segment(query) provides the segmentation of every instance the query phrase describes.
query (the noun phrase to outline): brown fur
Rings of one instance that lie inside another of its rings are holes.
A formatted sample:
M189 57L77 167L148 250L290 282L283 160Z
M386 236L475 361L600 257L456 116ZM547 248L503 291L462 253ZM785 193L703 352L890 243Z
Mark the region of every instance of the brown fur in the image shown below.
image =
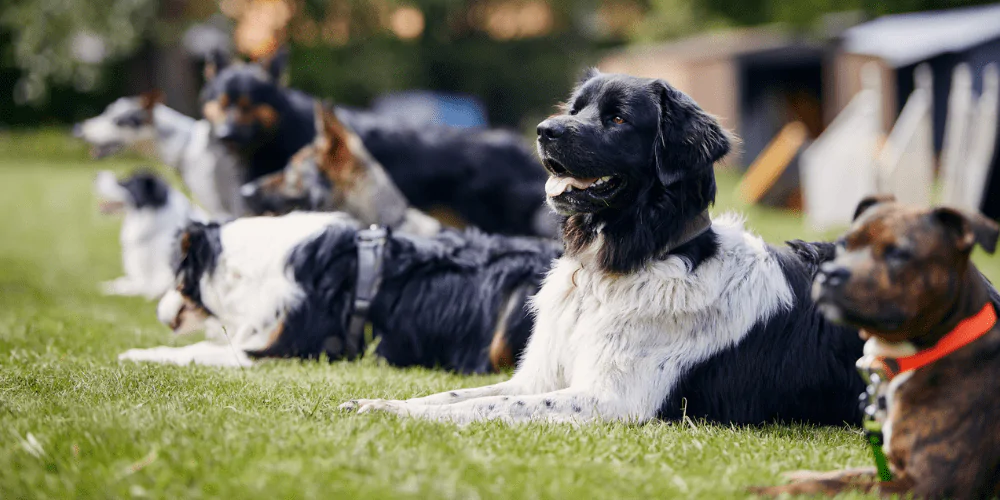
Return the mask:
M851 273L843 285L824 287L845 312L845 319L886 342L909 342L921 350L933 346L962 320L978 313L990 299L989 285L968 260L975 243L992 252L1000 231L996 224L976 214L967 214L950 208L919 209L902 206L885 199L862 201L854 226L844 239L844 248L832 264ZM886 452L894 479L889 483L876 482L873 469L825 473L798 473L790 485L752 490L764 495L795 494L835 494L846 490L879 491L883 496L912 493L916 498L992 498L1000 494L1000 400L987 385L1000 378L1000 327L994 326L990 332L955 352L916 370L899 386L893 398L887 419L892 431ZM903 257L893 247L906 250ZM892 318L888 325L883 318Z

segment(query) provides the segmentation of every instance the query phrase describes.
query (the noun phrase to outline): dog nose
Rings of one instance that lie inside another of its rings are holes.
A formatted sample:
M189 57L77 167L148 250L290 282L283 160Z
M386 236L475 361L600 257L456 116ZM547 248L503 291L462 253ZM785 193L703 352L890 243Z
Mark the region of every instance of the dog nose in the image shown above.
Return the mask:
M72 135L77 138L82 138L83 134L83 128L81 123L75 123L72 128Z
M564 135L566 128L565 124L551 118L541 122L538 126L536 131L539 138L548 139L555 139Z
M842 286L851 278L851 271L845 267L834 266L828 263L821 268L821 278L823 283L831 287L838 287Z

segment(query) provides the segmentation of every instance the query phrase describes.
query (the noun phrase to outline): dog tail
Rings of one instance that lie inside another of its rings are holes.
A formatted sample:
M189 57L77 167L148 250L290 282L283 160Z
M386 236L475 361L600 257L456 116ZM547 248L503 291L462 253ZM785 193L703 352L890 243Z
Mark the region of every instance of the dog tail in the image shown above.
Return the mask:
M786 241L786 243L798 259L809 268L809 276L814 276L823 263L831 260L835 257L836 247L833 243L825 242L807 242L800 240Z

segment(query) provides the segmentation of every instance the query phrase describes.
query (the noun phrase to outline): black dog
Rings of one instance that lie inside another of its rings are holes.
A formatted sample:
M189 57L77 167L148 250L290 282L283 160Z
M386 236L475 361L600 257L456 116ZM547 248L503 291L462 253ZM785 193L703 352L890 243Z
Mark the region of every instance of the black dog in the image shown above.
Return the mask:
M544 170L518 134L506 130L458 129L445 126L404 123L369 112L339 108L337 117L360 136L365 147L386 171L414 207L429 212L447 208L463 221L491 233L554 236L557 230L554 217L544 203ZM212 75L202 94L204 116L211 122L219 138L236 146L248 167L244 181L249 181L284 168L295 153L310 143L316 135L313 98L305 93L282 86L279 81L287 59L286 53L282 52L267 64L238 64L213 66Z
M553 267L532 303L537 313L531 339L512 379L499 384L403 401L358 400L343 407L439 420L463 422L497 419L507 421L644 421L655 418L675 420L685 415L723 423L756 424L777 421L795 421L837 425L861 422L856 400L864 385L853 367L863 348L856 330L832 325L819 314L807 291L820 262L831 255L831 245L798 243L790 248L772 248L746 230L735 216L711 218L707 210L716 197L713 165L729 151L730 139L717 123L684 94L661 80L592 73L575 90L563 112L538 125L538 151L551 176L545 187L551 205L562 215L566 252Z
M375 277L373 265L359 272L360 261L376 254L359 251L357 225L340 213L295 213L279 217L242 218L222 225L191 224L181 235L177 273L179 286L162 299L158 308L159 319L180 334L202 328L210 318L225 327L233 344L252 359L267 357L314 358L324 354L335 360L364 352L361 325L354 323L357 295L369 292L364 276ZM439 367L464 373L482 373L512 365L526 343L533 323L524 303L537 291L546 271L562 251L555 241L487 235L472 229L463 232L446 231L431 239L390 234L381 247L381 281L367 312L360 317L370 323L372 334L380 339L376 352L393 365ZM127 359L228 365L234 350L224 343L215 347L182 348L134 353Z

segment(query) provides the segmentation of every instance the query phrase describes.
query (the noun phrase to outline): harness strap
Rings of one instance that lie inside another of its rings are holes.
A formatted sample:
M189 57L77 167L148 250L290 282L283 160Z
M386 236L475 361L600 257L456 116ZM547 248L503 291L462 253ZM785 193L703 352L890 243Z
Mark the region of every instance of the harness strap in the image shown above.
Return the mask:
M368 229L359 230L356 236L357 256L357 272L352 310L345 340L345 353L348 359L355 359L360 353L368 314L372 303L378 293L382 278L385 245L388 238L388 229L373 225Z

